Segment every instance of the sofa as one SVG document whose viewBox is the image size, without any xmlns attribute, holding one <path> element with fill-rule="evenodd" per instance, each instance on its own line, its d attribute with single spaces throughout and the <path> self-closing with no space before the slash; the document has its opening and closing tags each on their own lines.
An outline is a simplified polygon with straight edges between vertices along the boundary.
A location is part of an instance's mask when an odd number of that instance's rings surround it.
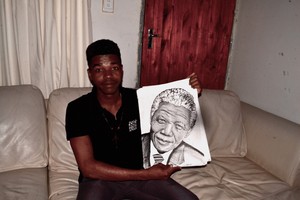
<svg viewBox="0 0 300 200">
<path fill-rule="evenodd" d="M 279 117 L 243 102 L 239 98 L 234 92 L 225 90 L 212 90 L 204 89 L 199 99 L 203 121 L 206 132 L 212 159 L 206 166 L 185 168 L 172 175 L 174 179 L 196 194 L 201 200 L 231 200 L 235 199 L 256 200 L 260 199 L 269 200 L 300 200 L 300 125 Z M 78 188 L 78 169 L 69 143 L 66 139 L 64 126 L 65 122 L 65 113 L 68 102 L 90 91 L 92 88 L 63 88 L 53 91 L 48 99 L 44 99 L 43 95 L 37 87 L 30 85 L 20 85 L 16 86 L 0 86 L 0 200 L 42 200 L 46 199 L 57 200 L 67 200 L 76 199 Z"/>
</svg>

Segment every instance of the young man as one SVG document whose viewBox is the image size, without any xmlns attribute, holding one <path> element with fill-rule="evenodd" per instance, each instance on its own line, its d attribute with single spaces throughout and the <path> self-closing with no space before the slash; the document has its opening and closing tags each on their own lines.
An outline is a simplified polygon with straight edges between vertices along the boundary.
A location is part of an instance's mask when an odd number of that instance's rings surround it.
<svg viewBox="0 0 300 200">
<path fill-rule="evenodd" d="M 159 164 L 147 169 L 143 169 L 143 163 L 141 137 L 139 113 L 136 90 L 122 87 L 123 69 L 120 52 L 117 44 L 109 40 L 99 40 L 90 44 L 86 51 L 88 66 L 88 76 L 93 86 L 92 92 L 85 95 L 69 103 L 66 115 L 66 126 L 67 138 L 70 142 L 73 151 L 80 171 L 78 199 L 82 199 L 86 200 L 91 199 L 103 200 L 114 199 L 158 199 L 187 200 L 198 199 L 194 194 L 169 177 L 181 168 L 168 165 Z M 200 86 L 196 76 L 192 75 L 190 79 L 191 85 L 200 91 Z"/>
</svg>

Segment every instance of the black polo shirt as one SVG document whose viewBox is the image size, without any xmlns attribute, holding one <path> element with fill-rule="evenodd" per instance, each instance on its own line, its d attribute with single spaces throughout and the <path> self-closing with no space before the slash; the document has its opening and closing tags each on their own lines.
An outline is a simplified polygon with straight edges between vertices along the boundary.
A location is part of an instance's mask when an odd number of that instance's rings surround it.
<svg viewBox="0 0 300 200">
<path fill-rule="evenodd" d="M 90 92 L 69 103 L 66 112 L 66 125 L 67 139 L 70 140 L 72 138 L 86 135 L 90 136 L 92 142 L 94 155 L 95 159 L 107 163 L 124 168 L 135 169 L 139 169 L 143 168 L 140 122 L 138 104 L 136 90 L 127 88 L 121 88 L 122 100 L 122 105 L 117 114 L 117 119 L 109 112 L 100 106 L 96 97 L 95 89 Z"/>
</svg>

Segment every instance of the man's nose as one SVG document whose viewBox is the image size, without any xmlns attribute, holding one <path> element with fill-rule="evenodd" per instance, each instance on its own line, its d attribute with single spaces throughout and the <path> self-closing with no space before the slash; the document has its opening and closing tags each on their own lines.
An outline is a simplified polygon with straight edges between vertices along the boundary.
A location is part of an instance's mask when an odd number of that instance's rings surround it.
<svg viewBox="0 0 300 200">
<path fill-rule="evenodd" d="M 170 136 L 168 135 L 172 135 L 172 129 L 173 125 L 170 123 L 166 124 L 166 125 L 164 129 L 164 134 Z"/>
<path fill-rule="evenodd" d="M 110 78 L 112 75 L 112 70 L 105 70 L 105 77 Z"/>
</svg>

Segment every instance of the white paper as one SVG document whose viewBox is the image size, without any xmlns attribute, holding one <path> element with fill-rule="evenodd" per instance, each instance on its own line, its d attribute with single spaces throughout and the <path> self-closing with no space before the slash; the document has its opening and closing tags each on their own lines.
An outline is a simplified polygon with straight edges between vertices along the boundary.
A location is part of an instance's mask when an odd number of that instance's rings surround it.
<svg viewBox="0 0 300 200">
<path fill-rule="evenodd" d="M 195 166 L 202 166 L 207 164 L 207 162 L 211 161 L 211 158 L 206 135 L 201 114 L 200 106 L 198 101 L 198 97 L 197 90 L 192 88 L 189 84 L 189 78 L 178 81 L 176 81 L 165 84 L 150 86 L 146 86 L 141 88 L 137 90 L 138 99 L 139 103 L 139 109 L 141 122 L 141 126 L 142 138 L 147 138 L 144 136 L 150 135 L 151 129 L 151 108 L 154 100 L 158 94 L 167 89 L 180 88 L 185 90 L 192 95 L 196 107 L 197 115 L 196 122 L 190 133 L 188 135 L 181 143 L 182 148 L 176 150 L 176 154 L 183 158 L 184 162 L 182 162 L 182 159 L 178 159 L 182 163 L 167 163 L 167 160 L 175 160 L 170 158 L 175 156 L 172 151 L 166 152 L 162 154 L 164 160 L 161 162 L 164 164 L 170 164 L 177 165 L 182 167 Z M 147 158 L 146 152 L 149 148 L 145 149 L 145 145 L 143 142 L 144 166 L 146 168 L 155 164 L 156 164 L 153 157 L 154 154 L 158 153 L 151 139 L 150 141 L 150 156 L 149 154 Z M 195 152 L 201 152 L 201 155 L 197 153 L 193 153 L 195 148 L 197 151 Z M 149 160 L 150 158 L 150 163 L 146 164 Z M 182 151 L 181 155 L 178 151 Z M 150 157 L 148 160 L 149 155 Z"/>
</svg>

